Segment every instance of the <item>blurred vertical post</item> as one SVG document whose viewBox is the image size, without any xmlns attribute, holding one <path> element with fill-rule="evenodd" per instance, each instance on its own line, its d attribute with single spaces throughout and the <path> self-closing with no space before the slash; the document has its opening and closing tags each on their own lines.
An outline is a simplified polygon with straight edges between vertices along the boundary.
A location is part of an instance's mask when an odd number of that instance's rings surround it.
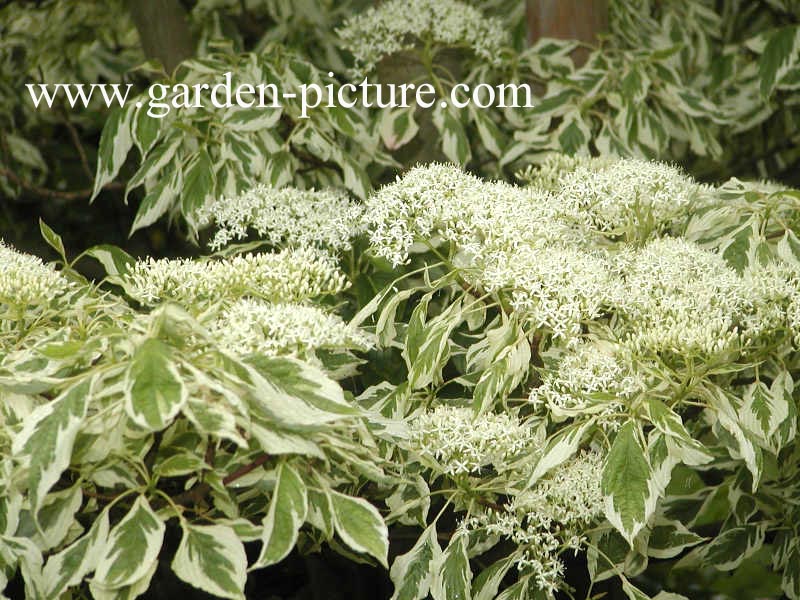
<svg viewBox="0 0 800 600">
<path fill-rule="evenodd" d="M 129 12 L 139 34 L 143 50 L 148 59 L 158 59 L 168 73 L 172 72 L 177 65 L 184 60 L 194 55 L 195 47 L 186 11 L 179 0 L 128 0 L 128 6 Z"/>
<path fill-rule="evenodd" d="M 608 30 L 608 0 L 526 0 L 526 6 L 528 30 L 528 41 L 530 46 L 542 38 L 574 39 L 590 44 L 597 44 L 597 35 Z M 575 56 L 579 63 L 584 62 L 586 57 L 584 52 Z"/>
</svg>

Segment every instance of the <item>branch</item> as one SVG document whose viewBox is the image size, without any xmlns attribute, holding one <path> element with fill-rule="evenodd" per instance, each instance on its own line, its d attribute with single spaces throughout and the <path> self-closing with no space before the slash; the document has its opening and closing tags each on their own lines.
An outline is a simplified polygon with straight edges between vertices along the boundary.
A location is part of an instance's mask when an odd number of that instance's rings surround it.
<svg viewBox="0 0 800 600">
<path fill-rule="evenodd" d="M 63 191 L 46 188 L 30 183 L 11 171 L 1 166 L 0 167 L 0 176 L 4 176 L 19 187 L 45 199 L 58 199 L 68 201 L 91 197 L 94 188 L 87 188 L 83 190 L 73 191 Z M 119 182 L 111 182 L 102 187 L 105 190 L 120 190 L 124 189 L 125 185 Z"/>
</svg>

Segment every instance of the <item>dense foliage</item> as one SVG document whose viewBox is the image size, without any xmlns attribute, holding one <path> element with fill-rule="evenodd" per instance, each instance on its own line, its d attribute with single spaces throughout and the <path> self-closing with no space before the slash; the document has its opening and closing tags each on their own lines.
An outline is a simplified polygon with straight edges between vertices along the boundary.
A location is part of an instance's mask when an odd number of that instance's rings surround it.
<svg viewBox="0 0 800 600">
<path fill-rule="evenodd" d="M 616 576 L 631 599 L 649 597 L 632 582 L 652 561 L 672 561 L 674 568 L 733 570 L 768 553 L 788 596 L 798 598 L 796 399 L 800 313 L 800 239 L 796 236 L 799 192 L 733 181 L 718 188 L 698 184 L 671 166 L 634 159 L 582 159 L 553 155 L 520 186 L 485 181 L 447 165 L 419 166 L 358 205 L 335 193 L 263 188 L 209 206 L 205 218 L 214 224 L 217 255 L 200 259 L 133 259 L 113 246 L 86 251 L 105 266 L 113 292 L 82 279 L 65 256 L 60 271 L 3 245 L 2 295 L 3 555 L 7 577 L 20 569 L 28 597 L 52 597 L 86 584 L 94 597 L 134 597 L 146 591 L 160 560 L 169 560 L 176 577 L 220 597 L 241 597 L 248 571 L 276 564 L 294 550 L 313 553 L 323 545 L 388 567 L 391 527 L 416 525 L 418 541 L 390 564 L 396 598 L 547 598 L 570 587 L 563 556 L 584 552 L 592 582 Z M 171 557 L 160 553 L 167 526 L 181 529 L 181 541 Z M 63 255 L 61 240 L 42 223 L 46 240 Z M 257 241 L 231 244 L 252 231 Z"/>
<path fill-rule="evenodd" d="M 795 1 L 610 1 L 610 30 L 593 45 L 544 37 L 527 47 L 523 2 L 434 0 L 359 2 L 257 0 L 185 2 L 195 53 L 169 72 L 147 58 L 124 3 L 44 1 L 0 7 L 0 191 L 4 196 L 0 244 L 0 596 L 40 598 L 200 597 L 355 598 L 512 600 L 599 597 L 660 600 L 800 597 L 800 448 L 797 441 L 800 326 L 800 133 L 800 8 Z M 228 71 L 235 83 L 276 83 L 283 89 L 361 79 L 430 83 L 444 92 L 457 83 L 531 83 L 537 108 L 317 109 L 304 118 L 298 101 L 273 109 L 183 108 L 153 119 L 145 89 L 149 83 L 217 84 Z M 123 109 L 34 109 L 20 93 L 26 82 L 123 81 L 139 89 Z M 24 250 L 33 245 L 23 215 L 34 207 L 50 263 Z M 361 579 L 360 592 L 340 589 L 346 571 Z"/>
</svg>

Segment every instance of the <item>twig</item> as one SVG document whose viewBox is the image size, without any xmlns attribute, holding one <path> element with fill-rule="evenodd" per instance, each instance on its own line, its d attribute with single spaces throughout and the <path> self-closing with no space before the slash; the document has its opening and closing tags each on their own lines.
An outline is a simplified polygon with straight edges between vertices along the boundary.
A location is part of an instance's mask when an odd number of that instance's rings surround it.
<svg viewBox="0 0 800 600">
<path fill-rule="evenodd" d="M 269 458 L 269 454 L 263 454 L 248 464 L 241 467 L 224 478 L 223 477 L 222 484 L 227 485 L 249 473 L 265 463 Z"/>
<path fill-rule="evenodd" d="M 87 157 L 79 136 L 74 126 L 66 113 L 62 113 L 63 121 L 69 132 L 72 141 L 78 153 L 82 167 L 90 182 L 93 181 L 94 176 L 89 165 Z"/>
</svg>

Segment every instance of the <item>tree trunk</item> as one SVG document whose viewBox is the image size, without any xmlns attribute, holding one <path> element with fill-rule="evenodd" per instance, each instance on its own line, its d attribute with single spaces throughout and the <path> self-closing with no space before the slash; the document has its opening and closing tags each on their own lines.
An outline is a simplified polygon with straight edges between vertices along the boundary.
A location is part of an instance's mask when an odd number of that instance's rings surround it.
<svg viewBox="0 0 800 600">
<path fill-rule="evenodd" d="M 540 39 L 546 37 L 562 39 L 573 39 L 594 45 L 597 40 L 597 34 L 608 30 L 608 0 L 526 0 L 528 31 L 528 40 L 531 45 Z"/>
<path fill-rule="evenodd" d="M 194 55 L 195 45 L 190 29 L 186 12 L 178 0 L 128 0 L 127 7 L 139 34 L 143 50 L 148 59 L 158 59 L 169 74 L 182 61 Z"/>
</svg>

